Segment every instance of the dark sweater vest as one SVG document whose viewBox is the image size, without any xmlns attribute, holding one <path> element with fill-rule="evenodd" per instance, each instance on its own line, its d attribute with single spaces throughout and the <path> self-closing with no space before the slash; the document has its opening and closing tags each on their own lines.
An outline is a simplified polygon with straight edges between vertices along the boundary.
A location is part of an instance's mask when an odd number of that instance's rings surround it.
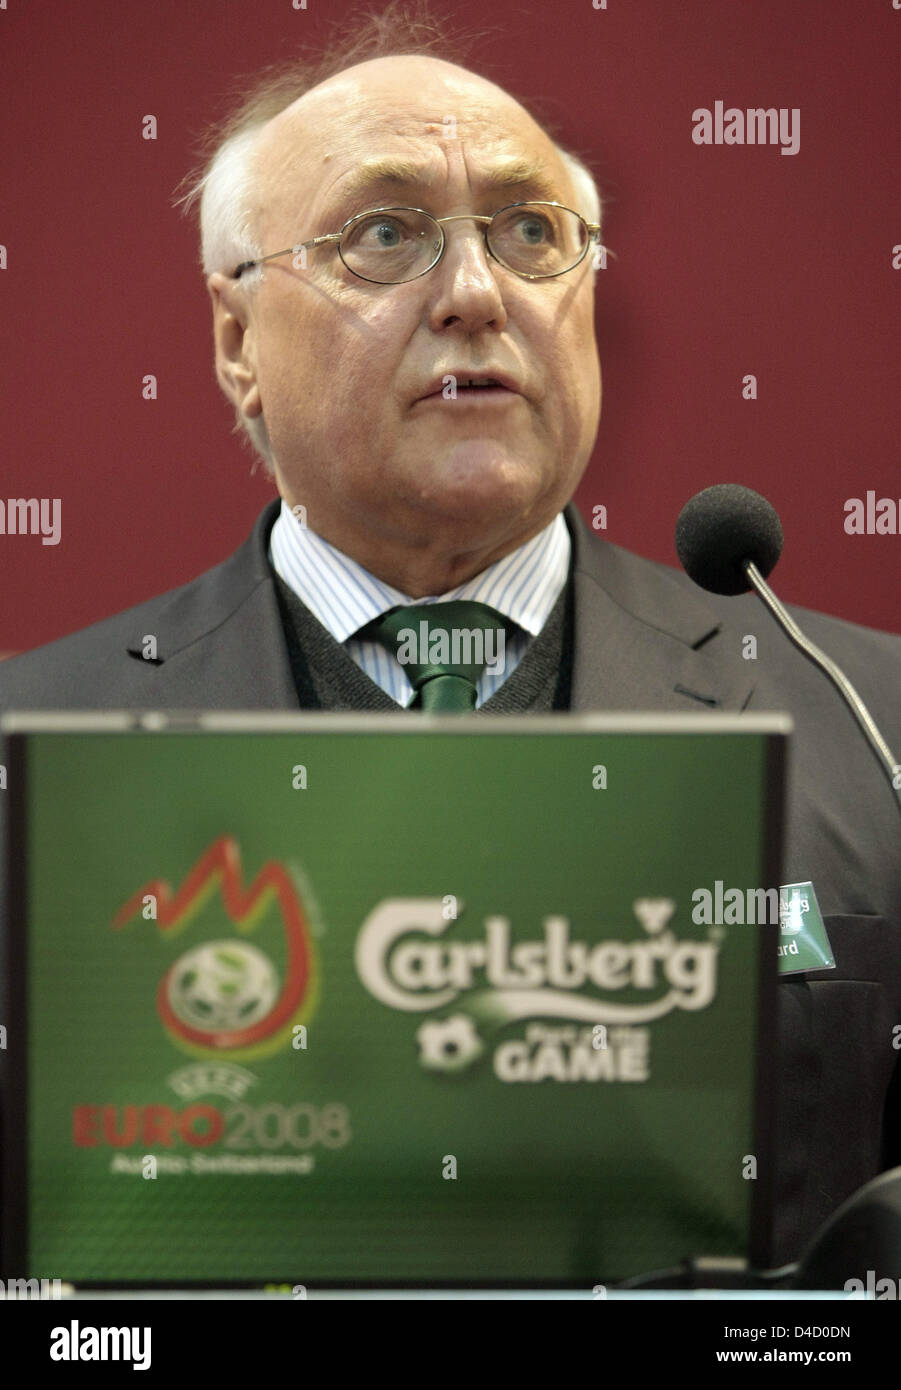
<svg viewBox="0 0 901 1390">
<path fill-rule="evenodd" d="M 299 706 L 303 709 L 378 711 L 401 711 L 402 707 L 363 671 L 278 574 L 273 574 Z M 543 713 L 570 708 L 573 637 L 573 585 L 571 572 L 540 634 L 532 639 L 520 664 L 475 714 Z"/>
</svg>

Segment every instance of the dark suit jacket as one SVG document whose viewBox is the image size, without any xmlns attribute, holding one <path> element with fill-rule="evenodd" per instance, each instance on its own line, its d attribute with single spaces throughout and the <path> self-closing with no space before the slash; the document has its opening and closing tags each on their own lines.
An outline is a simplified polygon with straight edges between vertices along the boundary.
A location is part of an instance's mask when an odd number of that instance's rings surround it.
<svg viewBox="0 0 901 1390">
<path fill-rule="evenodd" d="M 681 573 L 632 554 L 594 536 L 572 504 L 565 510 L 574 545 L 575 627 L 572 703 L 573 710 L 787 710 L 795 720 L 788 785 L 785 882 L 813 881 L 838 967 L 780 980 L 778 1071 L 775 1264 L 794 1259 L 819 1225 L 846 1196 L 884 1167 L 901 1164 L 901 1076 L 892 1030 L 901 1020 L 901 820 L 890 789 L 836 691 L 791 645 L 753 595 L 724 599 L 703 593 Z M 267 551 L 268 533 L 281 505 L 277 499 L 262 513 L 249 539 L 227 561 L 178 589 L 0 666 L 0 710 L 45 708 L 296 709 L 298 704 Z M 794 610 L 808 635 L 846 668 L 896 754 L 901 753 L 901 638 L 802 610 Z M 142 638 L 150 632 L 158 638 L 158 662 L 142 659 Z M 742 659 L 742 637 L 757 635 L 757 660 Z"/>
</svg>

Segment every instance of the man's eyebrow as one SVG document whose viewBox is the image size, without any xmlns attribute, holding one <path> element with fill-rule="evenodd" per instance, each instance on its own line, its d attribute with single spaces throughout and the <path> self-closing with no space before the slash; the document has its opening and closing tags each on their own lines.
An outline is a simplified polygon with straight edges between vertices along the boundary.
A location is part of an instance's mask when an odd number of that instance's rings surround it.
<svg viewBox="0 0 901 1390">
<path fill-rule="evenodd" d="M 361 164 L 334 190 L 342 203 L 371 193 L 381 185 L 390 185 L 399 189 L 421 188 L 430 181 L 430 170 L 415 162 L 391 158 L 382 158 Z M 541 200 L 557 201 L 559 192 L 559 182 L 545 165 L 533 163 L 515 157 L 489 168 L 477 182 L 487 190 L 527 189 Z"/>
</svg>

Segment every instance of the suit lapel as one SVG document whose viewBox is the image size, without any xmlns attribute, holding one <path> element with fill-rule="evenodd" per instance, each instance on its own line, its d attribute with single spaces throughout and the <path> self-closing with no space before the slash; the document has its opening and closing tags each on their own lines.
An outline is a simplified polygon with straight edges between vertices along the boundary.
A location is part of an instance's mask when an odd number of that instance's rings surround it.
<svg viewBox="0 0 901 1390">
<path fill-rule="evenodd" d="M 297 709 L 298 701 L 268 556 L 268 536 L 282 502 L 277 498 L 260 515 L 249 538 L 227 561 L 200 576 L 196 582 L 163 598 L 148 625 L 158 644 L 157 664 L 168 707 L 227 709 Z M 128 644 L 129 657 L 143 662 L 140 635 Z"/>
<path fill-rule="evenodd" d="M 676 571 L 636 556 L 593 535 L 573 502 L 564 510 L 573 541 L 575 631 L 571 709 L 741 710 L 755 687 L 741 654 L 740 634 L 725 627 L 718 613 L 704 601 L 703 592 Z"/>
</svg>

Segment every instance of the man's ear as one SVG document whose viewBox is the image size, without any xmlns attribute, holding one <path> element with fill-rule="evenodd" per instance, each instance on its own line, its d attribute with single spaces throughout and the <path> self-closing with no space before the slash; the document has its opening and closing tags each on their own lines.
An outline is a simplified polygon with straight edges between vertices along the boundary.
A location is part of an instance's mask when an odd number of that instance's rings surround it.
<svg viewBox="0 0 901 1390">
<path fill-rule="evenodd" d="M 227 397 L 246 418 L 254 418 L 262 414 L 262 403 L 257 379 L 253 332 L 247 292 L 237 281 L 216 271 L 207 278 L 207 285 L 212 304 L 216 372 L 219 383 Z"/>
</svg>

